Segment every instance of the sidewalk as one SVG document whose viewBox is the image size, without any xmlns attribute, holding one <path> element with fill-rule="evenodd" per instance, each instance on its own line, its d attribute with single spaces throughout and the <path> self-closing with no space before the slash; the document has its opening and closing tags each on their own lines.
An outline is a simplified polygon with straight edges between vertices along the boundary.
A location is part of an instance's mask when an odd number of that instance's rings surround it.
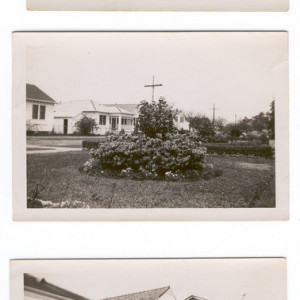
<svg viewBox="0 0 300 300">
<path fill-rule="evenodd" d="M 81 151 L 81 148 L 60 147 L 39 146 L 35 145 L 34 145 L 27 145 L 27 149 L 29 148 L 33 148 L 31 151 L 30 149 L 25 152 L 28 154 L 32 154 L 49 153 L 68 152 L 71 151 Z"/>
</svg>

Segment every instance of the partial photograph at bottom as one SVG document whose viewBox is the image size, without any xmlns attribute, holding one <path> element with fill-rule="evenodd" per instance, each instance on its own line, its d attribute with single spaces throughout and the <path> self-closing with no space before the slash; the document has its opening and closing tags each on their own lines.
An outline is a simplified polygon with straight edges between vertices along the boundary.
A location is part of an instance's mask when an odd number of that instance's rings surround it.
<svg viewBox="0 0 300 300">
<path fill-rule="evenodd" d="M 238 259 L 116 259 L 94 260 L 17 260 L 11 261 L 11 300 L 34 300 L 38 299 L 79 300 L 201 300 L 285 300 L 287 295 L 286 278 L 286 258 L 240 258 Z"/>
</svg>

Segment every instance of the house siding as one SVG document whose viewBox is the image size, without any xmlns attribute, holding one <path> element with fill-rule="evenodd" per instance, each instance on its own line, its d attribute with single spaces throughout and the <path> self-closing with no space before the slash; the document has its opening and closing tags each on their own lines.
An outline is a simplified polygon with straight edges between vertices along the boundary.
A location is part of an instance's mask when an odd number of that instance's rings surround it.
<svg viewBox="0 0 300 300">
<path fill-rule="evenodd" d="M 46 132 L 50 132 L 53 130 L 54 118 L 54 104 L 44 103 L 36 101 L 26 101 L 26 117 L 27 131 L 29 128 L 34 129 L 31 131 Z M 33 109 L 33 105 L 38 105 L 39 107 L 38 114 L 38 118 L 33 120 L 32 115 Z M 45 106 L 46 108 L 45 115 L 45 119 L 40 119 L 40 106 Z"/>
</svg>

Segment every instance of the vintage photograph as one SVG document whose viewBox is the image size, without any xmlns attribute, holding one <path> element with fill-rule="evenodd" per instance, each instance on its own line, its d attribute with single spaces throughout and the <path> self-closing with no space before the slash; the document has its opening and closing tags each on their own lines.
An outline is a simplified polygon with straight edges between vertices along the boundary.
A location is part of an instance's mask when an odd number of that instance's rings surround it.
<svg viewBox="0 0 300 300">
<path fill-rule="evenodd" d="M 289 0 L 117 0 L 113 1 L 109 0 L 27 0 L 27 10 L 46 10 L 55 11 L 59 10 L 68 11 L 93 11 L 97 10 L 104 11 L 253 11 L 265 11 L 269 12 L 282 11 L 289 11 Z"/>
<path fill-rule="evenodd" d="M 285 300 L 287 296 L 286 285 L 286 260 L 282 258 L 251 258 L 249 259 L 166 259 L 88 260 L 59 260 L 45 261 L 41 260 L 11 261 L 11 300 L 96 300 L 100 299 L 107 300 L 231 300 Z"/>
<path fill-rule="evenodd" d="M 26 135 L 26 197 L 22 200 L 28 210 L 41 209 L 96 208 L 109 209 L 192 208 L 279 208 L 279 201 L 287 201 L 288 145 L 288 46 L 287 32 L 124 32 L 115 33 L 15 33 L 15 41 L 29 40 L 25 48 L 22 80 L 16 85 L 23 99 L 15 96 L 13 100 L 22 101 L 23 124 L 19 127 Z"/>
</svg>

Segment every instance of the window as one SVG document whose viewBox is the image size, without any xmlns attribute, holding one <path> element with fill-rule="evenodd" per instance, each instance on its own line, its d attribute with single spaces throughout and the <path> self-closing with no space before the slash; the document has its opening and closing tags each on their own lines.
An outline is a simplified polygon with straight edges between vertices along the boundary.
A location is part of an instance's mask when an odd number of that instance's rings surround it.
<svg viewBox="0 0 300 300">
<path fill-rule="evenodd" d="M 182 115 L 180 118 L 180 123 L 183 123 L 184 121 L 184 117 Z"/>
<path fill-rule="evenodd" d="M 40 107 L 40 119 L 45 120 L 46 108 L 46 106 L 42 105 Z"/>
<path fill-rule="evenodd" d="M 99 124 L 102 125 L 106 125 L 106 115 L 100 115 L 99 118 Z"/>
<path fill-rule="evenodd" d="M 122 118 L 122 119 L 121 123 L 122 121 L 122 125 L 132 125 L 133 120 L 129 118 Z"/>
<path fill-rule="evenodd" d="M 33 103 L 32 110 L 32 119 L 38 119 L 38 110 L 39 106 L 34 104 Z"/>
</svg>

